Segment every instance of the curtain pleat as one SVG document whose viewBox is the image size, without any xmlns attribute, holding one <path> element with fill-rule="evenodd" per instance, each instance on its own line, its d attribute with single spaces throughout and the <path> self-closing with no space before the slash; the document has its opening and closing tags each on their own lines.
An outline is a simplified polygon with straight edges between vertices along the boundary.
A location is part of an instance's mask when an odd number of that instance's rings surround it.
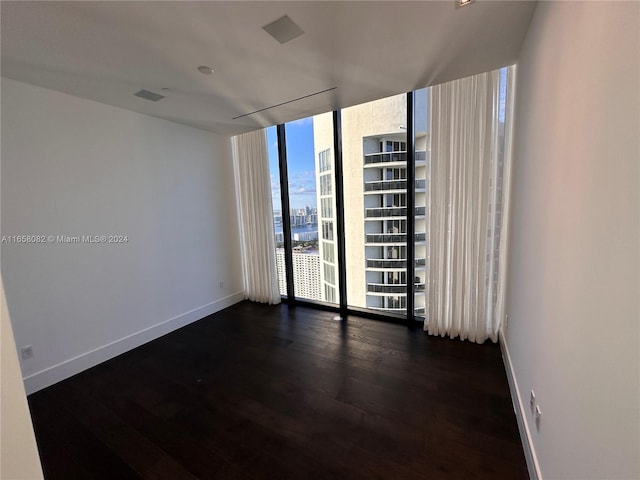
<svg viewBox="0 0 640 480">
<path fill-rule="evenodd" d="M 277 304 L 281 301 L 278 285 L 276 265 L 270 176 L 265 129 L 232 137 L 232 141 L 236 187 L 236 197 L 240 222 L 240 245 L 242 260 L 245 298 L 262 303 Z"/>
<path fill-rule="evenodd" d="M 494 71 L 432 87 L 430 112 L 431 118 L 430 227 L 428 247 L 429 283 L 425 329 L 432 335 L 449 336 L 480 343 L 489 338 L 496 341 L 504 309 L 504 300 L 499 299 L 505 291 L 506 237 L 506 225 L 501 225 L 508 199 L 502 184 L 510 180 L 502 174 L 504 170 L 499 139 L 499 101 L 500 71 Z M 509 163 L 505 148 L 504 167 Z"/>
</svg>

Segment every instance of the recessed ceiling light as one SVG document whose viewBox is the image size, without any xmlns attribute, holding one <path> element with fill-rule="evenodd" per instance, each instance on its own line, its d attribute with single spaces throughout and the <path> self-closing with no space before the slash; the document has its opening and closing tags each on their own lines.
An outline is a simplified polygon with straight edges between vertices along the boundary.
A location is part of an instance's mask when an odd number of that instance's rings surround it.
<svg viewBox="0 0 640 480">
<path fill-rule="evenodd" d="M 198 69 L 199 72 L 206 75 L 211 75 L 214 71 L 212 67 L 206 66 L 202 65 L 204 66 L 199 66 Z"/>
<path fill-rule="evenodd" d="M 466 6 L 472 3 L 475 0 L 459 0 L 459 6 L 461 7 Z"/>
</svg>

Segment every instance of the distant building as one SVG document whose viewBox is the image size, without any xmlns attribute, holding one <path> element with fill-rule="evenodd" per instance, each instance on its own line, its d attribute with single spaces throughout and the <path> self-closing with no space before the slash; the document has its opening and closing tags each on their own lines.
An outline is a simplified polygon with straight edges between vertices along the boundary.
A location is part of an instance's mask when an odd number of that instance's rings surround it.
<svg viewBox="0 0 640 480">
<path fill-rule="evenodd" d="M 320 274 L 320 262 L 318 253 L 302 253 L 295 251 L 293 253 L 293 273 L 296 297 L 299 297 L 312 300 L 322 300 Z M 285 264 L 284 249 L 278 248 L 276 251 L 276 263 L 279 281 L 279 289 L 282 295 L 286 295 L 287 291 L 286 286 L 286 271 Z"/>
<path fill-rule="evenodd" d="M 305 242 L 317 241 L 318 239 L 318 232 L 316 231 L 307 231 L 309 232 L 304 232 L 294 233 L 292 236 L 294 241 Z"/>
<path fill-rule="evenodd" d="M 317 224 L 317 209 L 313 207 L 307 206 L 303 208 L 290 209 L 290 220 L 291 226 L 300 226 L 312 224 Z M 275 214 L 274 216 L 274 224 L 277 220 Z"/>
</svg>

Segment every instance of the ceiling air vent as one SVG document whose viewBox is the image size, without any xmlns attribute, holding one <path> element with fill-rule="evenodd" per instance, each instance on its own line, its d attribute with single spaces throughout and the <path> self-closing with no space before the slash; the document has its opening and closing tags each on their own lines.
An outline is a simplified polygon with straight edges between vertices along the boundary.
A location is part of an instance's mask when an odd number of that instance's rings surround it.
<svg viewBox="0 0 640 480">
<path fill-rule="evenodd" d="M 285 14 L 284 16 L 262 27 L 269 34 L 280 43 L 283 44 L 293 39 L 298 37 L 305 32 Z"/>
<path fill-rule="evenodd" d="M 165 96 L 146 90 L 143 89 L 134 94 L 134 95 L 141 98 L 154 102 L 156 102 L 164 98 L 165 98 Z"/>
</svg>

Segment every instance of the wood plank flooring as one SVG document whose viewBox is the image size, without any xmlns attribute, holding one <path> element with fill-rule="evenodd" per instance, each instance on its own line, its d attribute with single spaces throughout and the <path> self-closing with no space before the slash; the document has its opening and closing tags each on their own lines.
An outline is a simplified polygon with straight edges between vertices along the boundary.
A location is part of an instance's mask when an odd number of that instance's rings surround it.
<svg viewBox="0 0 640 480">
<path fill-rule="evenodd" d="M 499 347 L 489 343 L 481 345 L 427 336 L 420 330 L 351 316 L 346 323 L 331 320 L 334 314 L 301 307 L 271 306 L 242 302 L 28 397 L 46 479 L 320 479 L 524 479 L 528 476 Z"/>
</svg>

